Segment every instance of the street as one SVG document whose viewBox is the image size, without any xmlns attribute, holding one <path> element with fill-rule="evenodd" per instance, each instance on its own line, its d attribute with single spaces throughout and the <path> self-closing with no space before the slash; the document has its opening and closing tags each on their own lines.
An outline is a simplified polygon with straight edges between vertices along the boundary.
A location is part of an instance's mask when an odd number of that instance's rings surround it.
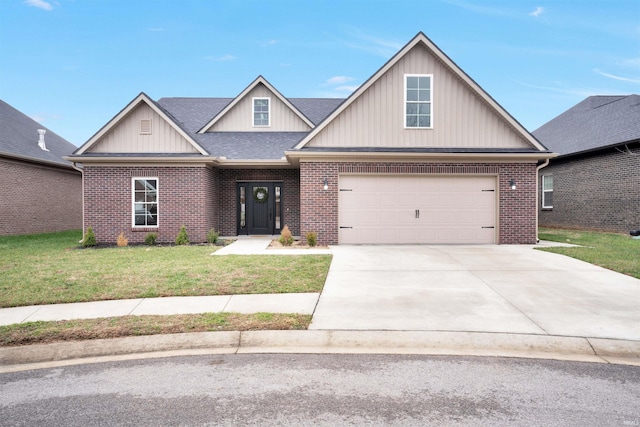
<svg viewBox="0 0 640 427">
<path fill-rule="evenodd" d="M 197 425 L 493 425 L 640 426 L 640 368 L 631 366 L 524 359 L 396 355 L 370 355 L 226 354 L 222 355 L 192 356 L 100 363 L 0 374 L 0 424 L 4 426 Z"/>
</svg>

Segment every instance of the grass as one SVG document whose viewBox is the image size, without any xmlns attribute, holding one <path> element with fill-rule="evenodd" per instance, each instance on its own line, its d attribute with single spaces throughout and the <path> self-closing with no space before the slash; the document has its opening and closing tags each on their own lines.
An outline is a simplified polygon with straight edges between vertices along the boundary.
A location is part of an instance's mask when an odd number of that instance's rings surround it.
<svg viewBox="0 0 640 427">
<path fill-rule="evenodd" d="M 49 322 L 33 322 L 4 326 L 0 326 L 0 346 L 14 346 L 40 344 L 62 341 L 73 341 L 147 335 L 216 331 L 284 330 L 306 330 L 311 320 L 311 315 L 262 313 L 250 314 L 226 313 L 205 313 L 201 314 L 166 316 L 131 316 L 95 319 Z"/>
<path fill-rule="evenodd" d="M 279 255 L 214 257 L 210 255 L 218 248 L 209 245 L 175 246 L 135 246 L 94 249 L 78 249 L 78 241 L 82 238 L 79 231 L 36 235 L 0 237 L 0 307 L 10 307 L 32 305 L 150 297 L 216 295 L 307 292 L 320 292 L 324 284 L 331 260 L 331 255 L 313 255 L 287 256 Z"/>
<path fill-rule="evenodd" d="M 541 228 L 539 234 L 539 239 L 580 245 L 580 247 L 560 247 L 539 249 L 545 251 L 562 254 L 640 279 L 640 240 L 632 239 L 629 235 L 588 231 Z"/>
</svg>

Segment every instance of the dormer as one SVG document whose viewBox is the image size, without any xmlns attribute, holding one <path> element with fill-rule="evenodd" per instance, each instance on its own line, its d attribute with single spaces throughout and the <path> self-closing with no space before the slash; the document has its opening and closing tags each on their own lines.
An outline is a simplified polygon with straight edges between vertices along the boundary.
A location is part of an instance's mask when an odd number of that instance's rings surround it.
<svg viewBox="0 0 640 427">
<path fill-rule="evenodd" d="M 244 90 L 216 116 L 197 133 L 218 132 L 308 132 L 314 127 L 313 123 L 261 76 L 260 76 Z"/>
</svg>

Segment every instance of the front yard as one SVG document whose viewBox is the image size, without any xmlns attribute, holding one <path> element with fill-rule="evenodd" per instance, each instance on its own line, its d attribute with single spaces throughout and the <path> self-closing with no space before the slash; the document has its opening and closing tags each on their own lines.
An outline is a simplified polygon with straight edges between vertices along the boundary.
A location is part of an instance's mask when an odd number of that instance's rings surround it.
<svg viewBox="0 0 640 427">
<path fill-rule="evenodd" d="M 578 259 L 615 271 L 640 279 L 640 239 L 632 239 L 629 235 L 588 231 L 541 228 L 539 234 L 539 239 L 581 245 L 577 247 L 561 247 L 540 249 L 550 252 L 562 254 Z"/>
<path fill-rule="evenodd" d="M 310 292 L 321 292 L 331 260 L 331 255 L 283 256 L 274 255 L 254 256 L 210 256 L 218 247 L 208 245 L 176 246 L 139 246 L 96 249 L 78 249 L 78 241 L 82 238 L 80 231 L 37 235 L 0 237 L 0 308 L 30 305 L 151 297 Z"/>
</svg>

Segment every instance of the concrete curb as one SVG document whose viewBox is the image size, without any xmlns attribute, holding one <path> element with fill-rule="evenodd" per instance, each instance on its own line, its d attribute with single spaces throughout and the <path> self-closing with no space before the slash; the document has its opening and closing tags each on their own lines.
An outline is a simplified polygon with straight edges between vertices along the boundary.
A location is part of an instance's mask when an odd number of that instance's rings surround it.
<svg viewBox="0 0 640 427">
<path fill-rule="evenodd" d="M 620 364 L 640 366 L 640 342 L 590 338 L 468 332 L 396 331 L 340 331 L 318 330 L 314 331 L 267 331 L 190 333 L 120 338 L 0 348 L 0 373 L 86 363 L 93 363 L 115 360 L 202 354 L 238 353 L 247 354 L 253 353 L 376 354 L 406 354 L 514 357 Z"/>
</svg>

